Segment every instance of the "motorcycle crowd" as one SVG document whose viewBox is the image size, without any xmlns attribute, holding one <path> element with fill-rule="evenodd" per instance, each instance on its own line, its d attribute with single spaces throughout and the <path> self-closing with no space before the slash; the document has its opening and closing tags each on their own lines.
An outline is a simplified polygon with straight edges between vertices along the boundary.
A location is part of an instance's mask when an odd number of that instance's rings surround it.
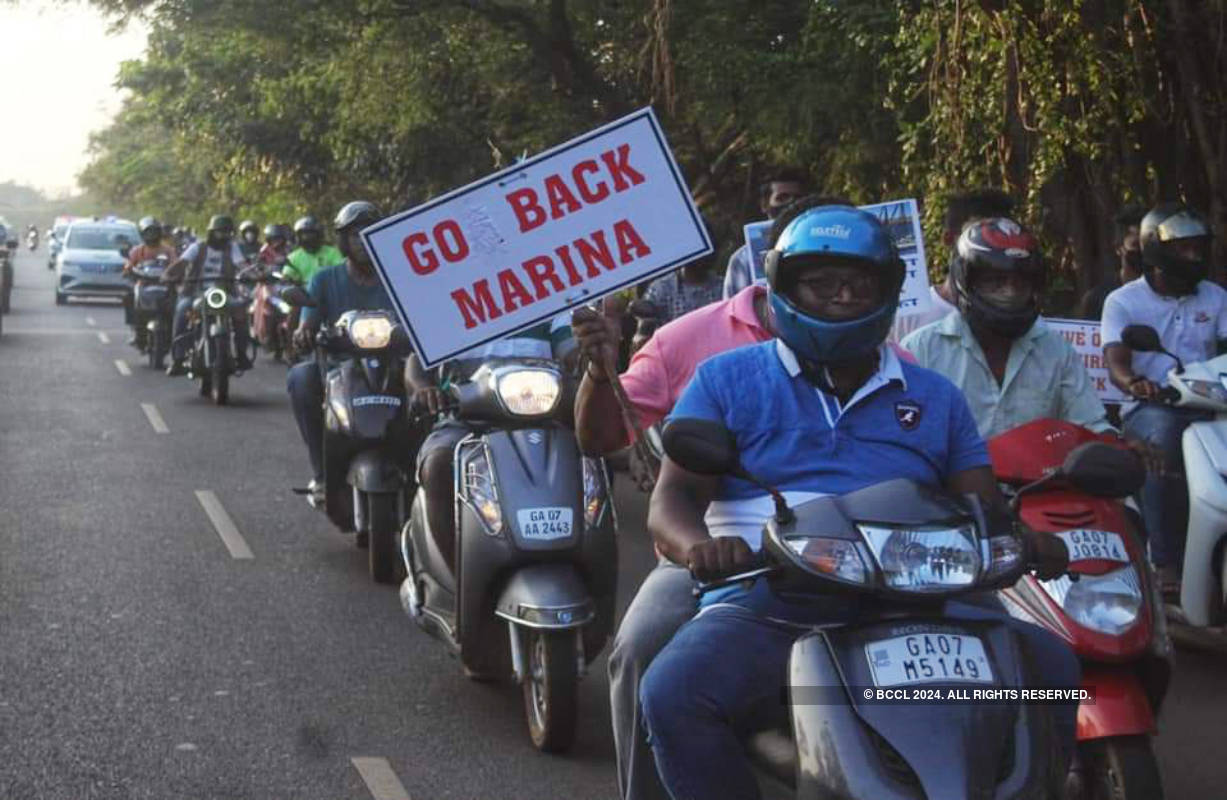
<svg viewBox="0 0 1227 800">
<path fill-rule="evenodd" d="M 348 202 L 334 217 L 335 248 L 315 217 L 263 227 L 215 215 L 200 242 L 147 216 L 124 267 L 134 286 L 124 311 L 150 367 L 194 378 L 201 393 L 224 405 L 232 378 L 252 368 L 258 349 L 288 365 L 287 388 L 312 475 L 300 493 L 367 551 L 372 579 L 397 586 L 406 614 L 450 650 L 473 681 L 515 676 L 534 746 L 549 753 L 567 750 L 579 725 L 578 683 L 606 645 L 620 796 L 627 798 L 757 798 L 768 783 L 803 798 L 1161 798 L 1160 772 L 1151 746 L 1172 668 L 1166 608 L 1192 626 L 1223 625 L 1227 523 L 1227 355 L 1227 292 L 1208 279 L 1210 228 L 1194 209 L 1168 202 L 1121 226 L 1120 257 L 1134 271 L 1103 299 L 1102 337 L 1112 380 L 1131 400 L 1109 415 L 1072 347 L 1040 317 L 1047 267 L 1039 245 L 999 192 L 971 192 L 951 198 L 944 222 L 950 272 L 931 292 L 932 310 L 923 319 L 895 319 L 905 267 L 883 223 L 840 198 L 806 196 L 802 177 L 782 172 L 763 184 L 762 209 L 774 221 L 760 281 L 743 246 L 721 279 L 704 260 L 640 288 L 468 352 L 435 369 L 423 369 L 358 233 L 384 216 L 368 201 Z M 659 559 L 616 627 L 617 545 L 611 474 L 616 466 L 651 493 L 648 524 Z"/>
</svg>

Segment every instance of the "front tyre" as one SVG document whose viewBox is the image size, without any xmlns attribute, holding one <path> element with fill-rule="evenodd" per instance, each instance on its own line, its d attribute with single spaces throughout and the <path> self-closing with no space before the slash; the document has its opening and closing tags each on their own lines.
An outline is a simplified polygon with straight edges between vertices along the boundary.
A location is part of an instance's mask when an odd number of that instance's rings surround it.
<svg viewBox="0 0 1227 800">
<path fill-rule="evenodd" d="M 404 577 L 403 561 L 397 549 L 397 536 L 401 526 L 399 515 L 399 494 L 382 492 L 380 493 L 368 493 L 363 496 L 367 503 L 368 549 L 369 570 L 372 580 L 381 584 L 398 584 Z"/>
<path fill-rule="evenodd" d="M 1148 735 L 1110 737 L 1081 743 L 1079 748 L 1083 757 L 1087 790 L 1083 795 L 1090 800 L 1163 800 L 1163 790 L 1158 766 Z"/>
<path fill-rule="evenodd" d="M 228 402 L 230 369 L 230 357 L 224 348 L 218 348 L 217 356 L 211 368 L 212 381 L 210 395 L 215 405 L 220 406 L 224 405 Z"/>
<path fill-rule="evenodd" d="M 528 670 L 522 685 L 526 716 L 530 737 L 535 747 L 543 752 L 558 753 L 567 751 L 573 745 L 578 715 L 578 686 L 579 680 L 577 640 L 580 631 L 574 629 L 559 631 L 521 628 L 518 632 L 524 639 Z"/>
</svg>

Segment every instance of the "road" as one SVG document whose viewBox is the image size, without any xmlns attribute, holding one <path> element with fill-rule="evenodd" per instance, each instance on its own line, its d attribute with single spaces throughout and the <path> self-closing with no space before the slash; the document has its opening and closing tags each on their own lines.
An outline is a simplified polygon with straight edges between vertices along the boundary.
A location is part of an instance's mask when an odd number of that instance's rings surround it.
<svg viewBox="0 0 1227 800">
<path fill-rule="evenodd" d="M 574 751 L 562 758 L 536 754 L 526 736 L 519 694 L 512 687 L 470 684 L 441 646 L 410 624 L 391 589 L 369 583 L 364 554 L 289 490 L 308 478 L 303 450 L 284 395 L 284 368 L 266 361 L 233 383 L 230 408 L 214 408 L 196 394 L 194 383 L 153 373 L 127 345 L 120 307 L 102 302 L 55 307 L 45 252 L 20 251 L 12 309 L 0 338 L 0 799 L 13 800 L 292 798 L 539 800 L 544 797 L 612 798 L 616 795 L 603 657 L 582 685 L 582 725 Z M 1157 743 L 1169 798 L 1227 797 L 1227 760 L 1220 755 L 1227 728 L 1227 677 L 1222 658 L 1181 651 Z M 650 565 L 642 497 L 622 481 L 616 494 L 620 515 L 621 607 Z M 226 543 L 204 505 L 213 495 L 240 537 Z"/>
</svg>

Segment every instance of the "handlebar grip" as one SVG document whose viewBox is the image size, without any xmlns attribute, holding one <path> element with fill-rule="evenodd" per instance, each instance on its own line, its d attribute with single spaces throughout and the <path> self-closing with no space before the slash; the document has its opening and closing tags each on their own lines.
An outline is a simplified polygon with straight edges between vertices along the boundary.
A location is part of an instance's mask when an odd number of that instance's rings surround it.
<svg viewBox="0 0 1227 800">
<path fill-rule="evenodd" d="M 1181 397 L 1180 392 L 1173 387 L 1169 386 L 1166 386 L 1161 388 L 1155 398 L 1163 402 L 1170 403 L 1174 403 L 1180 400 Z"/>
</svg>

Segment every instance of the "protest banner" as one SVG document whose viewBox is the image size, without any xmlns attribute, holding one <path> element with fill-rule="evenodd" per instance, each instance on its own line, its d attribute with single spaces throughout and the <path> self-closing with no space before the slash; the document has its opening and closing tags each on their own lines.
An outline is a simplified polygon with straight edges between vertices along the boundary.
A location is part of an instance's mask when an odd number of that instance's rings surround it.
<svg viewBox="0 0 1227 800">
<path fill-rule="evenodd" d="M 916 200 L 904 199 L 859 207 L 874 214 L 887 226 L 905 265 L 906 272 L 897 316 L 928 312 L 931 302 L 925 253 Z M 772 221 L 766 220 L 748 224 L 743 227 L 747 250 L 750 256 L 754 279 L 759 282 L 765 282 L 764 264 Z"/>
<path fill-rule="evenodd" d="M 423 363 L 430 367 L 472 348 L 555 317 L 559 313 L 669 271 L 712 252 L 712 245 L 651 108 L 645 108 L 522 162 L 362 230 L 363 239 Z"/>
<path fill-rule="evenodd" d="M 1062 335 L 1082 358 L 1089 376 L 1101 401 L 1107 403 L 1121 403 L 1130 400 L 1109 379 L 1107 365 L 1103 352 L 1103 346 L 1100 333 L 1100 323 L 1095 321 L 1044 318 L 1045 324 Z"/>
</svg>

